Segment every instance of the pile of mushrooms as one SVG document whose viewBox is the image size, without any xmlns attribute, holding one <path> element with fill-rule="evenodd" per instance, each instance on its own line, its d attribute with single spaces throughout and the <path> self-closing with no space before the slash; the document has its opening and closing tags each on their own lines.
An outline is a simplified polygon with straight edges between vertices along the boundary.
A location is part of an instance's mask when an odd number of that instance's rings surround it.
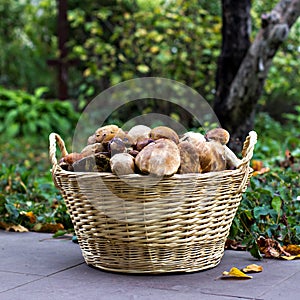
<svg viewBox="0 0 300 300">
<path fill-rule="evenodd" d="M 228 132 L 221 128 L 217 128 L 210 130 L 204 135 L 194 132 L 187 132 L 181 137 L 171 128 L 164 126 L 159 126 L 152 129 L 144 125 L 139 125 L 132 127 L 127 133 L 115 125 L 108 125 L 97 129 L 93 135 L 88 138 L 87 145 L 80 153 L 71 153 L 67 155 L 60 160 L 59 164 L 64 170 L 80 172 L 111 172 L 119 176 L 137 173 L 138 174 L 150 174 L 156 176 L 172 176 L 173 174 L 202 173 L 220 171 L 237 168 L 242 161 L 225 145 L 228 143 L 230 136 Z"/>
</svg>

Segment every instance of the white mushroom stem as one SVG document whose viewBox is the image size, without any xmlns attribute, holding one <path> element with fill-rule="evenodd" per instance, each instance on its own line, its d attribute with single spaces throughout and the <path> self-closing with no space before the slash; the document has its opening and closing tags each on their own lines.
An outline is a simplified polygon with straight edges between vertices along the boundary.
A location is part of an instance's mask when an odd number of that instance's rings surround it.
<svg viewBox="0 0 300 300">
<path fill-rule="evenodd" d="M 226 159 L 227 165 L 231 168 L 235 168 L 239 167 L 242 162 L 242 160 L 241 160 L 236 156 L 234 152 L 225 145 L 224 146 L 224 152 Z"/>
</svg>

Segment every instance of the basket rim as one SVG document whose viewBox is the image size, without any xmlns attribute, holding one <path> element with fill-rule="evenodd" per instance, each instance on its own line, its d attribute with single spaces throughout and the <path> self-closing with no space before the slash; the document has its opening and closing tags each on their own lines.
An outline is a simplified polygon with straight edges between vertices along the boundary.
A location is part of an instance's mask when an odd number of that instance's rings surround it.
<svg viewBox="0 0 300 300">
<path fill-rule="evenodd" d="M 242 157 L 240 165 L 234 170 L 227 170 L 203 173 L 174 174 L 171 176 L 167 176 L 161 177 L 161 180 L 167 179 L 176 181 L 175 180 L 187 178 L 200 179 L 224 177 L 224 175 L 235 175 L 242 174 L 243 178 L 239 188 L 238 187 L 238 192 L 242 191 L 247 183 L 248 177 L 252 172 L 250 165 L 250 161 L 253 155 L 254 147 L 257 141 L 257 133 L 254 131 L 250 131 L 244 143 L 242 153 Z M 135 174 L 131 174 L 127 175 L 119 176 L 110 172 L 76 172 L 63 170 L 59 165 L 56 156 L 56 146 L 58 145 L 63 157 L 68 155 L 63 139 L 56 133 L 51 133 L 49 136 L 49 154 L 52 165 L 51 172 L 55 183 L 58 174 L 73 177 L 85 177 L 108 178 L 116 180 L 120 180 L 120 178 L 133 179 L 140 179 L 151 178 L 149 177 L 154 175 Z"/>
<path fill-rule="evenodd" d="M 148 176 L 152 176 L 154 175 L 145 174 L 141 174 L 137 173 L 125 175 L 117 175 L 111 172 L 86 172 L 82 171 L 82 172 L 69 171 L 65 170 L 58 165 L 54 167 L 54 168 L 50 170 L 53 174 L 57 174 L 59 173 L 67 175 L 78 176 L 85 176 L 109 177 L 118 179 L 121 178 L 131 178 L 135 179 L 135 178 L 139 179 L 147 178 Z M 229 170 L 216 171 L 204 173 L 188 173 L 182 174 L 176 173 L 170 176 L 163 176 L 164 179 L 170 179 L 175 178 L 173 179 L 190 178 L 201 178 L 216 177 L 221 176 L 225 174 L 232 175 L 238 174 L 240 173 L 242 174 L 246 171 L 242 168 L 235 168 L 237 169 Z M 250 166 L 248 166 L 250 174 L 251 172 L 252 174 L 253 170 Z"/>
</svg>

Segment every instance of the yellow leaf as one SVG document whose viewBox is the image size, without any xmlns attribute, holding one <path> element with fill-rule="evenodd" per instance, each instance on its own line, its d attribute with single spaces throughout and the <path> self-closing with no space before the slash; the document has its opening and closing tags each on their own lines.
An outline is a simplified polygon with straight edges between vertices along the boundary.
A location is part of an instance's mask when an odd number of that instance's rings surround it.
<svg viewBox="0 0 300 300">
<path fill-rule="evenodd" d="M 255 264 L 250 264 L 252 265 L 249 265 L 242 269 L 243 272 L 248 273 L 252 273 L 261 272 L 263 271 L 263 267 Z"/>
<path fill-rule="evenodd" d="M 26 213 L 26 215 L 29 219 L 30 223 L 32 223 L 32 224 L 36 222 L 36 218 L 33 212 L 31 211 L 30 211 Z"/>
<path fill-rule="evenodd" d="M 293 255 L 297 255 L 300 254 L 300 247 L 299 245 L 295 245 L 289 244 L 291 245 L 283 246 L 283 248 L 284 250 L 289 253 Z"/>
<path fill-rule="evenodd" d="M 159 47 L 155 46 L 153 46 L 150 48 L 150 52 L 154 54 L 157 54 L 155 53 L 159 52 Z"/>
<path fill-rule="evenodd" d="M 238 269 L 239 268 L 234 267 L 232 268 L 231 268 L 229 272 L 225 271 L 223 272 L 223 276 L 220 278 L 225 279 L 229 278 L 232 279 L 251 279 L 254 277 L 247 275 Z"/>
<path fill-rule="evenodd" d="M 288 256 L 282 256 L 280 257 L 286 260 L 289 260 L 300 259 L 300 254 L 296 255 Z"/>
<path fill-rule="evenodd" d="M 86 71 L 83 72 L 83 76 L 86 77 L 90 76 L 91 72 L 91 70 L 92 69 L 88 68 L 84 70 Z"/>
</svg>

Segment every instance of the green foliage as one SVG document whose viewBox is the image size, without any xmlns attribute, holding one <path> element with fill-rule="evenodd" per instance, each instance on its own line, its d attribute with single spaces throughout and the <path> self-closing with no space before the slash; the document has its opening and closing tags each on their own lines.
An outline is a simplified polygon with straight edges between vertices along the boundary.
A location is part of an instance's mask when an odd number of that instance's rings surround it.
<svg viewBox="0 0 300 300">
<path fill-rule="evenodd" d="M 71 51 L 71 58 L 76 58 L 80 60 L 82 69 L 81 84 L 81 93 L 90 97 L 103 89 L 122 81 L 138 77 L 149 76 L 160 76 L 180 81 L 198 90 L 209 100 L 213 99 L 214 80 L 217 56 L 219 55 L 221 40 L 220 30 L 221 26 L 221 16 L 213 15 L 199 5 L 199 1 L 178 2 L 172 1 L 162 4 L 157 1 L 151 4 L 151 9 L 146 9 L 146 1 L 138 1 L 139 5 L 134 5 L 134 1 L 126 4 L 122 1 L 116 1 L 111 5 L 104 6 L 95 2 L 81 3 L 69 11 L 69 21 L 73 34 L 69 44 Z"/>
<path fill-rule="evenodd" d="M 78 114 L 74 110 L 71 104 L 68 102 L 44 100 L 40 98 L 45 89 L 41 88 L 36 90 L 35 95 L 32 95 L 20 90 L 8 90 L 0 87 L 0 134 L 4 136 L 7 139 L 18 137 L 26 137 L 37 136 L 44 139 L 48 137 L 49 133 L 53 131 L 58 133 L 65 134 L 66 132 L 71 133 L 78 118 Z"/>
<path fill-rule="evenodd" d="M 47 65 L 47 60 L 57 56 L 57 39 L 55 35 L 56 29 L 56 1 L 48 0 L 41 0 L 37 1 L 29 0 L 22 1 L 8 0 L 1 0 L 0 7 L 0 42 L 1 46 L 0 51 L 0 85 L 4 85 L 12 88 L 26 89 L 27 91 L 32 92 L 41 85 L 49 87 L 52 92 L 51 96 L 53 96 L 53 91 L 55 88 L 56 72 Z"/>
<path fill-rule="evenodd" d="M 250 185 L 244 195 L 236 216 L 231 227 L 230 238 L 235 239 L 245 245 L 246 245 L 253 256 L 259 258 L 260 254 L 256 241 L 261 236 L 274 239 L 278 241 L 282 244 L 300 244 L 300 203 L 299 199 L 300 181 L 300 177 L 299 173 L 300 169 L 300 139 L 299 122 L 296 127 L 292 123 L 284 127 L 265 114 L 261 114 L 257 119 L 256 131 L 258 132 L 258 143 L 255 149 L 255 155 L 254 159 L 258 159 L 262 161 L 264 165 L 269 167 L 270 171 L 260 175 L 258 174 L 251 178 Z"/>
<path fill-rule="evenodd" d="M 31 168 L 26 168 L 25 166 L 16 164 L 12 165 L 0 164 L 0 221 L 7 223 L 20 224 L 31 230 L 36 223 L 50 224 L 48 223 L 62 223 L 67 230 L 73 227 L 65 205 L 60 194 L 59 193 L 52 183 L 51 173 L 47 173 L 43 175 L 34 173 Z M 27 216 L 29 212 L 35 219 L 34 221 Z"/>
<path fill-rule="evenodd" d="M 284 244 L 300 244 L 300 238 L 299 226 L 300 222 L 300 201 L 297 199 L 300 186 L 300 179 L 299 172 L 288 171 L 283 173 L 281 168 L 274 168 L 271 172 L 251 179 L 251 185 L 246 192 L 239 208 L 231 229 L 231 238 L 235 238 L 251 248 L 257 239 L 261 236 L 272 238 Z"/>
</svg>

